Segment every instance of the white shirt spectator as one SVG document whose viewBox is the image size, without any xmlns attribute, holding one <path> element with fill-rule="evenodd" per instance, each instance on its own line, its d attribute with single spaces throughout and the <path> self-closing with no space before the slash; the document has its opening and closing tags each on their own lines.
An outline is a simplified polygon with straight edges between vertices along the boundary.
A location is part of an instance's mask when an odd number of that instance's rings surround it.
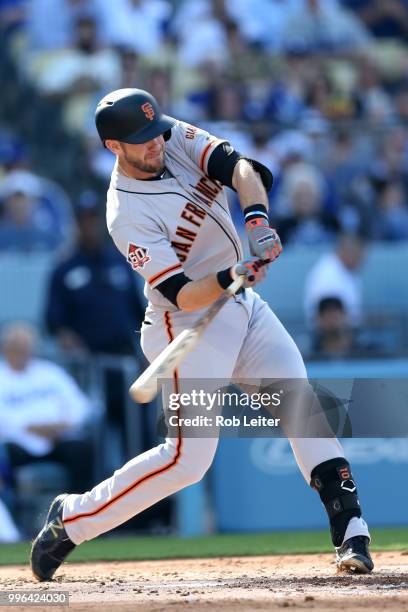
<svg viewBox="0 0 408 612">
<path fill-rule="evenodd" d="M 74 381 L 62 368 L 51 362 L 40 359 L 32 359 L 23 371 L 17 371 L 13 369 L 5 362 L 0 362 L 0 440 L 17 444 L 33 455 L 38 456 L 46 455 L 52 451 L 53 444 L 49 439 L 28 431 L 28 427 L 32 426 L 49 425 L 65 423 L 67 428 L 61 438 L 68 438 L 81 436 L 81 427 L 91 414 L 90 402 Z"/>
<path fill-rule="evenodd" d="M 287 21 L 288 13 L 293 14 L 302 5 L 302 0 L 250 0 L 225 0 L 225 9 L 227 14 L 238 26 L 241 33 L 245 39 L 251 43 L 256 42 L 265 45 L 272 50 L 278 51 L 284 47 L 282 32 Z M 211 36 L 219 37 L 218 44 L 226 45 L 224 53 L 227 53 L 227 42 L 221 39 L 219 28 L 220 24 L 212 14 L 213 1 L 209 0 L 186 0 L 178 6 L 173 23 L 173 31 L 185 41 L 185 36 L 188 37 L 190 46 L 203 57 L 213 57 L 212 49 L 216 50 L 217 40 Z M 207 34 L 206 47 L 199 49 L 198 44 L 198 38 L 194 49 L 195 38 L 197 31 L 201 31 L 199 37 L 202 41 Z M 217 58 L 222 62 L 223 56 Z"/>
<path fill-rule="evenodd" d="M 288 12 L 286 23 L 282 29 L 281 36 L 284 43 L 284 48 L 290 50 L 314 50 L 321 49 L 340 50 L 362 48 L 370 43 L 372 38 L 362 22 L 350 11 L 342 7 L 337 0 L 302 0 L 301 5 Z"/>
<path fill-rule="evenodd" d="M 78 0 L 74 1 L 66 0 L 32 0 L 28 3 L 27 10 L 27 31 L 31 47 L 36 50 L 42 50 L 62 48 L 71 46 L 74 34 L 74 24 L 77 17 L 83 14 L 86 8 L 88 15 L 93 8 L 93 0 Z"/>
<path fill-rule="evenodd" d="M 335 297 L 341 300 L 349 316 L 350 323 L 356 326 L 360 324 L 362 316 L 362 292 L 361 281 L 358 273 L 347 268 L 343 263 L 336 253 L 330 253 L 322 256 L 312 269 L 306 279 L 304 293 L 304 308 L 307 321 L 310 326 L 313 326 L 317 312 L 318 304 L 322 299 L 330 297 Z"/>
<path fill-rule="evenodd" d="M 20 540 L 21 536 L 4 502 L 0 498 L 0 544 L 10 543 L 14 543 Z"/>
<path fill-rule="evenodd" d="M 311 161 L 313 156 L 313 147 L 311 139 L 304 133 L 298 130 L 286 130 L 281 132 L 270 141 L 270 146 L 274 156 L 275 156 L 279 165 L 284 164 L 288 159 L 293 157 L 305 161 Z"/>
<path fill-rule="evenodd" d="M 27 29 L 29 41 L 31 48 L 40 51 L 72 47 L 75 35 L 75 23 L 78 18 L 84 15 L 91 16 L 97 21 L 99 43 L 103 45 L 120 44 L 124 39 L 123 25 L 127 19 L 121 0 L 108 1 L 104 0 L 31 0 L 27 7 Z"/>
<path fill-rule="evenodd" d="M 229 55 L 227 36 L 223 24 L 213 15 L 212 4 L 209 0 L 198 0 L 194 2 L 187 0 L 180 5 L 173 20 L 172 29 L 178 39 L 178 57 L 180 62 L 191 67 L 195 67 L 208 60 L 216 61 L 220 65 L 224 64 L 228 61 Z"/>
<path fill-rule="evenodd" d="M 283 48 L 285 42 L 282 35 L 289 14 L 293 14 L 302 4 L 302 0 L 250 0 L 226 0 L 226 7 L 229 15 L 236 21 L 244 37 L 251 42 L 258 42 L 264 45 L 271 50 L 278 52 Z"/>
<path fill-rule="evenodd" d="M 77 49 L 73 48 L 56 51 L 42 59 L 42 67 L 35 80 L 37 88 L 42 92 L 48 94 L 66 93 L 79 79 L 89 79 L 95 83 L 95 87 L 108 90 L 113 89 L 119 84 L 120 62 L 116 53 L 111 49 L 100 49 L 91 54 L 84 53 Z"/>
<path fill-rule="evenodd" d="M 126 46 L 143 55 L 153 53 L 159 49 L 163 39 L 163 24 L 171 18 L 171 4 L 165 0 L 114 0 L 114 2 L 104 2 L 102 9 L 103 16 L 107 27 L 111 30 L 110 38 L 114 44 Z"/>
</svg>

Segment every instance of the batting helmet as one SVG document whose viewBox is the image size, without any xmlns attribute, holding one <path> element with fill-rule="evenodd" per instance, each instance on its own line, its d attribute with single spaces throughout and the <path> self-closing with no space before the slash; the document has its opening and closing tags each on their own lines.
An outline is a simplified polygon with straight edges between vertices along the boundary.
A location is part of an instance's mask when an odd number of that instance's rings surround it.
<svg viewBox="0 0 408 612">
<path fill-rule="evenodd" d="M 157 102 L 153 96 L 146 91 L 134 88 L 124 88 L 109 93 L 100 101 L 96 108 L 95 119 L 97 130 L 103 143 L 108 139 L 114 139 L 125 143 L 138 144 L 151 140 L 169 130 L 175 125 L 176 120 L 162 113 Z"/>
</svg>

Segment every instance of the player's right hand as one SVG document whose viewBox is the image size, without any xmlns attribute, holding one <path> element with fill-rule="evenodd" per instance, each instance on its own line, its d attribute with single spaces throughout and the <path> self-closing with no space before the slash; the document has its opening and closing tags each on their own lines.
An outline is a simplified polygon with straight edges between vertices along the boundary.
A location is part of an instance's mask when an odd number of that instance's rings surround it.
<svg viewBox="0 0 408 612">
<path fill-rule="evenodd" d="M 234 281 L 238 276 L 245 275 L 245 280 L 243 286 L 244 288 L 253 287 L 264 280 L 270 262 L 255 257 L 251 257 L 238 263 L 231 267 L 230 274 Z"/>
<path fill-rule="evenodd" d="M 275 229 L 271 228 L 268 220 L 261 218 L 257 218 L 247 222 L 246 227 L 251 255 L 264 260 L 274 261 L 279 256 L 282 251 L 282 245 L 279 237 Z"/>
</svg>

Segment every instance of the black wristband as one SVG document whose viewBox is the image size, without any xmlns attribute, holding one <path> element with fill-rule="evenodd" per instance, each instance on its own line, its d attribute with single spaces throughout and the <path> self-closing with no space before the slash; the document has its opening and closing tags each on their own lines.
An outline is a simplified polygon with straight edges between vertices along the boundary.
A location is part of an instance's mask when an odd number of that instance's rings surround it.
<svg viewBox="0 0 408 612">
<path fill-rule="evenodd" d="M 261 204 L 254 204 L 245 208 L 243 212 L 244 214 L 245 222 L 253 220 L 257 218 L 265 218 L 269 222 L 268 212 L 265 205 Z"/>
<path fill-rule="evenodd" d="M 233 279 L 231 275 L 230 268 L 218 272 L 216 276 L 217 277 L 217 281 L 221 287 L 221 288 L 225 290 L 233 281 Z"/>
</svg>

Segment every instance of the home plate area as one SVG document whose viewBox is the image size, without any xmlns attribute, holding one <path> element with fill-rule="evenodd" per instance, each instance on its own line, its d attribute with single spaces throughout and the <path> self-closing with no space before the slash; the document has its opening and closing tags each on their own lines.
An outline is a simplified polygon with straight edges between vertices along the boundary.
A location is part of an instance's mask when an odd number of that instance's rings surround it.
<svg viewBox="0 0 408 612">
<path fill-rule="evenodd" d="M 8 566 L 0 568 L 0 591 L 23 591 L 32 590 L 44 592 L 63 591 L 69 593 L 70 609 L 87 611 L 100 610 L 102 606 L 118 610 L 179 611 L 192 606 L 196 610 L 228 611 L 243 610 L 277 610 L 283 608 L 320 611 L 369 609 L 374 612 L 385 609 L 408 611 L 408 556 L 403 552 L 382 552 L 374 554 L 375 570 L 371 575 L 356 576 L 337 573 L 332 554 L 247 557 L 130 562 L 69 563 L 61 567 L 53 583 L 39 583 L 33 580 L 29 568 L 24 566 Z M 29 608 L 12 606 L 16 610 Z M 43 609 L 36 604 L 35 609 Z"/>
</svg>

